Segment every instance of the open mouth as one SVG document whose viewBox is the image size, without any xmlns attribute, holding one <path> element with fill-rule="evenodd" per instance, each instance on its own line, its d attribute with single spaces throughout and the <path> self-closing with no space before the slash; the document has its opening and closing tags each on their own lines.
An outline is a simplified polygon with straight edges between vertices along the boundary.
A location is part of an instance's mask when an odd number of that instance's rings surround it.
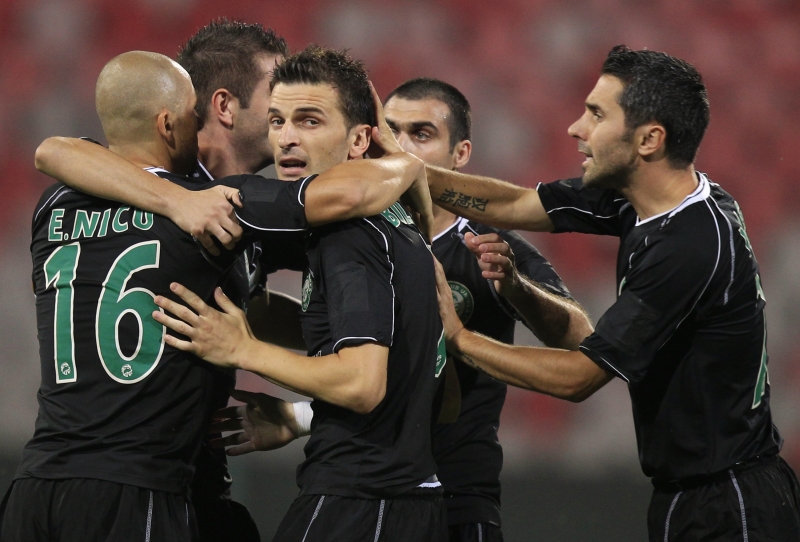
<svg viewBox="0 0 800 542">
<path fill-rule="evenodd" d="M 292 158 L 287 158 L 280 159 L 279 163 L 279 167 L 287 174 L 298 173 L 302 172 L 305 168 L 307 164 L 306 162 L 298 159 Z"/>
</svg>

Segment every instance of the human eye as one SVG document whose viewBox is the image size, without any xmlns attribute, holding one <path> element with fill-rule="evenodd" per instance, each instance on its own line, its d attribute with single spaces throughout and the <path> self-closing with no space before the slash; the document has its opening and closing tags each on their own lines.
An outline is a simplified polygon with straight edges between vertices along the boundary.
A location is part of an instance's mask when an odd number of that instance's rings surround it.
<svg viewBox="0 0 800 542">
<path fill-rule="evenodd" d="M 420 141 L 427 141 L 431 139 L 430 134 L 424 131 L 419 131 L 415 133 L 415 138 Z"/>
</svg>

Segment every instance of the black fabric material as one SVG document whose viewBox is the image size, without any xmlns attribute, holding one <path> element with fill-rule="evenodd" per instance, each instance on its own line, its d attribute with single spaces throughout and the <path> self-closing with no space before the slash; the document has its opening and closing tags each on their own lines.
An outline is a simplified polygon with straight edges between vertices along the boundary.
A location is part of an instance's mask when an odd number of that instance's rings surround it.
<svg viewBox="0 0 800 542">
<path fill-rule="evenodd" d="M 385 398 L 366 416 L 320 400 L 312 401 L 313 415 L 310 437 L 305 447 L 306 460 L 298 467 L 298 483 L 302 494 L 319 494 L 366 498 L 393 497 L 418 485 L 437 471 L 431 452 L 431 426 L 432 406 L 438 383 L 436 372 L 437 347 L 442 331 L 436 296 L 432 256 L 416 228 L 402 221 L 393 213 L 390 218 L 373 217 L 336 223 L 311 231 L 308 243 L 309 267 L 304 274 L 302 328 L 310 355 L 322 356 L 334 353 L 345 347 L 371 342 L 389 346 L 386 391 Z M 405 219 L 400 208 L 394 211 Z"/>
<path fill-rule="evenodd" d="M 503 542 L 504 538 L 501 528 L 497 525 L 489 523 L 462 523 L 464 524 L 450 525 L 448 542 Z"/>
<path fill-rule="evenodd" d="M 775 456 L 753 463 L 743 469 L 734 468 L 722 472 L 717 481 L 683 490 L 672 490 L 654 489 L 648 513 L 649 541 L 654 542 L 674 541 L 687 542 L 726 542 L 740 540 L 751 542 L 792 542 L 800 540 L 800 488 L 795 474 L 782 458 Z"/>
<path fill-rule="evenodd" d="M 435 426 L 433 441 L 434 456 L 438 467 L 437 475 L 444 488 L 449 524 L 485 522 L 500 525 L 500 476 L 503 460 L 503 453 L 497 434 L 506 393 L 506 385 L 460 362 L 454 362 L 461 390 L 461 410 L 455 423 Z M 511 305 L 497 294 L 492 281 L 484 279 L 474 254 L 464 244 L 464 233 L 471 232 L 477 234 L 498 233 L 511 246 L 518 271 L 554 294 L 571 299 L 569 292 L 549 262 L 529 243 L 517 233 L 493 228 L 459 218 L 451 227 L 434 240 L 431 249 L 442 265 L 453 290 L 454 300 L 459 299 L 465 326 L 471 330 L 509 344 L 513 343 L 515 324 L 520 318 Z"/>
<path fill-rule="evenodd" d="M 278 528 L 273 542 L 337 542 L 341 541 L 356 542 L 407 542 L 412 541 L 447 542 L 447 529 L 444 516 L 445 512 L 441 497 L 441 492 L 414 490 L 397 498 L 382 499 L 363 499 L 329 495 L 302 495 L 294 501 Z"/>
<path fill-rule="evenodd" d="M 161 540 L 188 542 L 197 540 L 197 528 L 193 509 L 184 496 L 101 480 L 77 478 L 58 480 L 48 480 L 33 478 L 22 478 L 14 481 L 9 491 L 0 526 L 0 542 L 95 542 Z"/>
<path fill-rule="evenodd" d="M 163 330 L 149 316 L 155 307 L 146 291 L 176 299 L 168 285 L 177 279 L 208 302 L 213 303 L 213 290 L 239 255 L 228 251 L 214 258 L 166 218 L 137 211 L 115 202 L 89 197 L 58 184 L 46 190 L 35 212 L 31 247 L 38 322 L 42 379 L 38 395 L 39 411 L 33 438 L 26 444 L 16 476 L 54 479 L 88 477 L 185 494 L 193 474 L 193 461 L 216 403 L 220 387 L 229 377 L 198 358 L 152 340 L 147 342 L 158 362 L 137 367 L 136 362 L 114 361 L 115 341 L 131 356 L 140 336 L 140 324 L 130 315 L 120 318 L 114 332 L 97 333 L 101 325 L 115 321 L 122 309 L 113 303 L 115 294 L 106 296 L 111 302 L 96 316 L 112 268 L 120 272 L 123 256 L 145 248 L 154 251 L 125 265 L 132 266 L 125 284 L 114 286 L 127 292 L 137 288 L 141 323 Z M 93 225 L 81 230 L 73 225 L 77 216 L 100 217 Z M 98 349 L 98 335 L 103 335 L 111 366 L 102 361 Z M 161 172 L 164 177 L 193 190 L 198 184 Z M 60 330 L 61 360 L 56 368 L 55 330 Z M 76 265 L 71 285 L 64 279 L 71 273 L 73 261 Z M 61 301 L 59 317 L 55 317 L 57 296 Z M 56 265 L 55 255 L 65 260 Z M 150 267 L 137 267 L 147 262 Z"/>
<path fill-rule="evenodd" d="M 642 469 L 647 476 L 670 480 L 714 473 L 743 460 L 760 455 L 775 455 L 783 442 L 772 422 L 767 366 L 765 302 L 758 267 L 738 204 L 727 192 L 698 173 L 698 187 L 678 208 L 640 223 L 633 207 L 615 192 L 582 188 L 579 179 L 539 186 L 537 191 L 557 230 L 620 235 L 617 269 L 617 301 L 602 317 L 595 332 L 582 342 L 581 351 L 610 373 L 628 381 Z"/>
<path fill-rule="evenodd" d="M 226 498 L 206 499 L 193 497 L 192 502 L 194 506 L 199 534 L 198 542 L 260 542 L 261 538 L 257 527 L 248 509 L 243 505 L 235 501 Z"/>
</svg>

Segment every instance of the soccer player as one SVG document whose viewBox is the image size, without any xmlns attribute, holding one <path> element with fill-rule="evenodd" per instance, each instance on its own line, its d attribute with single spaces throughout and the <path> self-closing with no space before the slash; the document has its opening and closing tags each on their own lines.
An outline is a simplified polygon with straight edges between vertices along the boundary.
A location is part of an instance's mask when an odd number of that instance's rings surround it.
<svg viewBox="0 0 800 542">
<path fill-rule="evenodd" d="M 175 290 L 197 313 L 162 297 L 157 301 L 184 322 L 153 313 L 157 320 L 189 338 L 189 342 L 170 336 L 167 340 L 176 347 L 197 353 L 212 363 L 252 371 L 284 387 L 313 397 L 314 414 L 305 460 L 298 469 L 299 494 L 279 526 L 275 541 L 351 540 L 443 540 L 445 536 L 440 486 L 431 450 L 431 429 L 434 398 L 445 359 L 437 307 L 432 257 L 419 231 L 400 205 L 393 205 L 378 216 L 342 222 L 311 231 L 307 247 L 309 266 L 304 274 L 302 322 L 309 358 L 254 339 L 243 314 L 218 291 L 217 300 L 224 312 L 215 311 L 182 286 L 174 285 Z M 270 112 L 270 138 L 280 179 L 303 179 L 345 161 L 362 162 L 376 124 L 371 91 L 362 65 L 341 53 L 312 46 L 282 62 L 273 73 Z M 389 131 L 384 144 L 394 139 Z"/>
<path fill-rule="evenodd" d="M 593 331 L 585 312 L 573 300 L 557 273 L 532 245 L 514 232 L 492 228 L 459 216 L 441 207 L 435 207 L 432 251 L 444 268 L 458 315 L 468 329 L 508 344 L 513 343 L 515 323 L 519 318 L 548 346 L 576 350 L 582 339 Z M 497 433 L 507 385 L 465 364 L 455 364 L 456 374 L 446 373 L 446 379 L 456 378 L 461 390 L 460 412 L 455 423 L 435 425 L 433 445 L 438 477 L 443 486 L 451 541 L 502 541 L 500 509 L 500 473 L 503 456 Z M 457 88 L 438 80 L 421 78 L 407 81 L 391 92 L 385 103 L 385 116 L 401 147 L 431 165 L 456 170 L 466 165 L 471 155 L 471 115 L 469 102 Z M 485 253 L 480 264 L 464 241 L 466 235 L 481 235 L 493 242 L 493 251 L 504 254 Z M 491 280 L 500 265 L 506 272 L 501 280 Z"/>
<path fill-rule="evenodd" d="M 702 78 L 693 66 L 667 54 L 618 46 L 609 53 L 598 81 L 586 100 L 584 115 L 568 129 L 585 158 L 583 178 L 538 185 L 536 190 L 520 188 L 500 181 L 429 168 L 432 196 L 444 207 L 455 210 L 458 199 L 481 200 L 481 208 L 458 209 L 467 216 L 500 226 L 542 231 L 569 231 L 620 236 L 617 270 L 617 301 L 599 320 L 596 331 L 583 341 L 578 352 L 530 348 L 514 349 L 465 330 L 455 314 L 450 296 L 440 295 L 448 348 L 453 354 L 507 383 L 575 401 L 586 399 L 615 376 L 629 384 L 642 470 L 655 484 L 647 521 L 651 540 L 800 540 L 799 490 L 795 474 L 778 454 L 783 441 L 771 420 L 767 367 L 765 301 L 758 267 L 739 206 L 729 194 L 692 166 L 709 118 L 709 106 Z M 439 291 L 448 289 L 443 274 L 439 273 Z M 482 245 L 481 235 L 470 241 L 476 248 Z"/>
<path fill-rule="evenodd" d="M 66 186 L 58 185 L 47 192 L 37 211 L 33 244 L 43 370 L 37 431 L 25 450 L 19 472 L 0 510 L 3 540 L 86 539 L 106 536 L 137 539 L 164 532 L 163 539 L 188 539 L 194 523 L 187 495 L 193 459 L 213 407 L 214 370 L 163 345 L 163 328 L 142 321 L 141 310 L 152 311 L 152 293 L 169 293 L 161 282 L 185 276 L 203 293 L 220 281 L 233 252 L 214 259 L 161 217 L 76 193 Z M 136 181 L 144 190 L 135 195 L 178 217 L 186 218 L 186 205 L 203 213 L 209 202 L 226 196 L 192 193 L 151 173 L 170 174 L 157 164 L 189 173 L 196 163 L 197 148 L 194 92 L 186 71 L 158 54 L 134 53 L 112 61 L 98 84 L 98 108 L 113 152 L 88 142 L 67 142 L 54 157 L 46 146 L 37 153 L 38 162 L 49 162 L 54 172 L 72 180 L 86 174 L 112 193 L 126 193 L 130 188 L 112 186 L 127 174 L 136 179 L 142 165 L 155 166 Z M 352 167 L 345 163 L 312 180 L 294 184 L 258 178 L 257 182 L 241 182 L 237 186 L 252 208 L 263 212 L 262 227 L 284 230 L 380 211 L 412 186 L 430 202 L 421 161 L 401 152 Z M 53 510 L 41 501 L 71 504 Z M 144 236 L 146 253 L 134 242 Z M 53 360 L 57 360 L 56 375 L 52 375 Z M 193 183 L 171 177 L 185 186 Z"/>
</svg>

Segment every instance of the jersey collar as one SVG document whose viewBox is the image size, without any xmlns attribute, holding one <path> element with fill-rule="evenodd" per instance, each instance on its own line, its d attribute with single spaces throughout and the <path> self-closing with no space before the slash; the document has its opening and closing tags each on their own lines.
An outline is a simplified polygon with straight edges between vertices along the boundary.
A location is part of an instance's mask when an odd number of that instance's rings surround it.
<svg viewBox="0 0 800 542">
<path fill-rule="evenodd" d="M 685 197 L 683 201 L 677 206 L 667 211 L 658 214 L 641 221 L 637 216 L 636 226 L 642 225 L 661 217 L 667 216 L 667 218 L 671 218 L 684 209 L 697 202 L 702 201 L 708 198 L 710 194 L 710 184 L 705 174 L 697 172 L 698 180 L 698 186 L 692 193 Z"/>
</svg>

